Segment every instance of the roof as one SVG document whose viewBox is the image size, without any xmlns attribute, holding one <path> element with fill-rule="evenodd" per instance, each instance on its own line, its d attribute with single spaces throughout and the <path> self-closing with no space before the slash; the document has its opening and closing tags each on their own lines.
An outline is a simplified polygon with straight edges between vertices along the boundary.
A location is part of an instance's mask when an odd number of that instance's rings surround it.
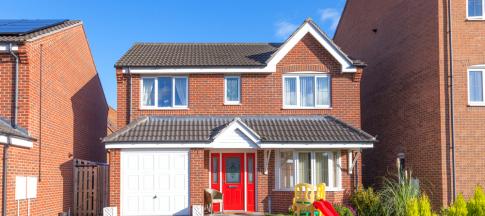
<svg viewBox="0 0 485 216">
<path fill-rule="evenodd" d="M 361 130 L 350 125 L 332 116 L 326 115 L 322 116 L 238 116 L 192 116 L 170 117 L 153 116 L 140 118 L 102 140 L 106 143 L 146 143 L 203 142 L 208 143 L 212 142 L 216 134 L 223 129 L 231 122 L 237 119 L 241 121 L 260 136 L 262 143 L 270 143 L 275 142 L 282 143 L 289 142 L 293 143 L 297 142 L 334 143 L 371 143 L 376 141 L 374 137 Z"/>
<path fill-rule="evenodd" d="M 26 130 L 19 128 L 13 128 L 10 123 L 5 120 L 1 118 L 0 119 L 0 135 L 4 135 L 11 136 L 28 139 L 30 140 L 34 140 L 26 131 Z"/>
<path fill-rule="evenodd" d="M 236 66 L 240 67 L 249 66 L 265 66 L 272 54 L 276 52 L 282 43 L 137 43 L 127 51 L 115 65 L 116 67 L 134 66 L 169 67 L 220 66 Z"/>
<path fill-rule="evenodd" d="M 366 66 L 363 62 L 349 58 L 311 19 L 306 19 L 292 35 L 283 43 L 136 43 L 116 62 L 115 67 L 144 67 L 167 68 L 177 68 L 232 67 L 258 67 L 263 68 L 269 64 L 276 57 L 279 52 L 284 53 L 289 50 L 284 49 L 285 45 L 292 46 L 292 39 L 297 36 L 300 30 L 304 31 L 307 24 L 316 30 L 316 34 L 324 38 L 324 43 L 328 43 L 332 50 L 334 50 L 339 59 L 355 66 Z"/>
<path fill-rule="evenodd" d="M 60 30 L 77 25 L 81 24 L 82 22 L 78 20 L 66 20 L 55 25 L 54 25 L 47 28 L 42 28 L 38 30 L 25 34 L 18 34 L 14 35 L 10 34 L 4 34 L 0 33 L 0 42 L 23 42 L 41 36 L 53 33 Z"/>
</svg>

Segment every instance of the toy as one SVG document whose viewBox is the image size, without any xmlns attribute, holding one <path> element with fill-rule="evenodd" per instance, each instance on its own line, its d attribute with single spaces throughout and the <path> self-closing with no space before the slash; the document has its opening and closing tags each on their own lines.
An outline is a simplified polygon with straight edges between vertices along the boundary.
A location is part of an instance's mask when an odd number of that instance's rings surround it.
<svg viewBox="0 0 485 216">
<path fill-rule="evenodd" d="M 316 195 L 315 192 L 315 187 L 310 184 L 302 183 L 295 186 L 295 193 L 292 208 L 296 216 L 304 215 L 319 216 L 338 216 L 340 215 L 336 212 L 331 203 L 325 200 L 325 193 L 326 185 L 323 183 L 316 185 Z"/>
</svg>

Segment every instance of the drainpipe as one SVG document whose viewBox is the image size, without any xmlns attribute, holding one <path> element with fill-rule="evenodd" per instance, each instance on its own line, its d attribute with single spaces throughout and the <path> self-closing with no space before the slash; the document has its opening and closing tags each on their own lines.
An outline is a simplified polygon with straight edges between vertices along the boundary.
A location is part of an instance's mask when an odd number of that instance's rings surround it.
<svg viewBox="0 0 485 216">
<path fill-rule="evenodd" d="M 7 165 L 8 159 L 8 150 L 9 146 L 11 143 L 11 139 L 9 135 L 7 135 L 7 144 L 4 145 L 3 154 L 3 158 L 2 177 L 2 216 L 7 216 L 6 212 L 7 210 L 7 203 L 6 198 L 7 200 L 7 173 L 8 163 Z"/>
<path fill-rule="evenodd" d="M 7 180 L 8 158 L 8 150 L 10 143 L 11 145 L 11 140 L 10 136 L 7 136 L 7 143 L 8 144 L 4 145 L 3 154 L 2 187 L 2 216 L 6 216 L 7 204 Z M 13 128 L 17 128 L 18 106 L 18 87 L 19 59 L 18 55 L 15 54 L 13 50 L 13 45 L 11 42 L 9 45 L 9 53 L 14 57 L 15 61 L 14 69 L 15 77 L 14 103 L 14 113 L 12 118 L 13 118 L 11 123 Z"/>
<path fill-rule="evenodd" d="M 127 71 L 129 76 L 129 100 L 128 109 L 129 109 L 128 116 L 129 114 L 128 118 L 128 122 L 127 124 L 131 123 L 132 113 L 132 78 L 131 69 L 128 67 Z"/>
<path fill-rule="evenodd" d="M 449 56 L 449 60 L 450 92 L 450 116 L 451 120 L 450 124 L 451 136 L 451 151 L 452 157 L 451 155 L 452 177 L 452 201 L 454 201 L 456 196 L 456 170 L 455 147 L 456 149 L 455 140 L 455 133 L 454 124 L 455 120 L 454 111 L 454 101 L 453 78 L 454 71 L 453 64 L 453 54 L 452 31 L 452 22 L 451 17 L 452 13 L 451 9 L 452 3 L 451 5 L 452 0 L 448 0 L 448 4 L 447 8 L 448 16 L 447 22 L 448 26 L 448 36 Z"/>
</svg>

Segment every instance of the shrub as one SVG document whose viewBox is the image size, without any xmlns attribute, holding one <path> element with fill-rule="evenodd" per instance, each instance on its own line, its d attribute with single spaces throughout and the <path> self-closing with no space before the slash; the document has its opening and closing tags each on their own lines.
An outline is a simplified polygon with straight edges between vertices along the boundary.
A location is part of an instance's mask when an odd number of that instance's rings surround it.
<svg viewBox="0 0 485 216">
<path fill-rule="evenodd" d="M 355 193 L 352 196 L 350 200 L 358 215 L 361 216 L 377 216 L 382 215 L 380 200 L 380 198 L 378 194 L 374 192 L 375 191 L 371 188 L 366 188 L 368 189 L 360 189 Z"/>
<path fill-rule="evenodd" d="M 460 194 L 455 201 L 449 208 L 444 210 L 443 214 L 449 216 L 467 216 L 468 214 L 468 212 L 466 202 L 461 194 Z"/>
<path fill-rule="evenodd" d="M 412 198 L 414 199 L 408 200 L 406 207 L 407 213 L 406 215 L 409 216 L 419 216 L 419 204 L 417 199 L 416 198 Z"/>
<path fill-rule="evenodd" d="M 436 214 L 432 212 L 432 209 L 431 204 L 428 197 L 424 193 L 419 199 L 419 215 L 422 216 L 432 216 L 436 215 Z"/>
<path fill-rule="evenodd" d="M 475 190 L 474 196 L 468 201 L 467 206 L 468 213 L 469 215 L 480 216 L 485 216 L 485 195 L 481 187 L 479 186 L 477 186 Z"/>
<path fill-rule="evenodd" d="M 383 187 L 380 192 L 382 203 L 382 208 L 385 215 L 400 216 L 405 216 L 407 212 L 407 206 L 409 201 L 410 203 L 412 199 L 418 199 L 420 195 L 420 191 L 419 186 L 413 179 L 411 175 L 406 173 L 399 178 L 384 178 Z"/>
<path fill-rule="evenodd" d="M 354 216 L 354 214 L 351 209 L 348 208 L 348 207 L 341 205 L 337 204 L 333 206 L 339 215 L 340 216 Z"/>
</svg>

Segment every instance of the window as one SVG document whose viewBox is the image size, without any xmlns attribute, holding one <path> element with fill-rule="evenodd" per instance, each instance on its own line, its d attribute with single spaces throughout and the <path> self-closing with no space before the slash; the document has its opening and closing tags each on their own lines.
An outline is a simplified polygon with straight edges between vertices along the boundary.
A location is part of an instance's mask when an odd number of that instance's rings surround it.
<svg viewBox="0 0 485 216">
<path fill-rule="evenodd" d="M 220 182 L 218 181 L 219 167 L 218 169 L 219 165 L 218 157 L 212 157 L 212 183 L 216 183 Z"/>
<path fill-rule="evenodd" d="M 485 7 L 485 0 L 467 0 L 467 18 L 470 19 L 485 19 L 484 13 Z"/>
<path fill-rule="evenodd" d="M 240 104 L 240 85 L 241 85 L 240 81 L 240 77 L 236 76 L 227 76 L 229 77 L 225 77 L 225 104 Z"/>
<path fill-rule="evenodd" d="M 294 188 L 294 182 L 301 183 L 308 183 L 313 184 L 326 183 L 328 190 L 339 190 L 341 186 L 340 156 L 340 152 L 320 151 L 310 151 L 312 152 L 304 151 L 300 152 L 288 151 L 280 151 L 277 155 L 276 163 L 277 175 L 276 188 L 279 190 L 290 190 Z"/>
<path fill-rule="evenodd" d="M 248 157 L 247 160 L 248 160 L 247 163 L 247 168 L 248 166 L 247 170 L 248 180 L 249 183 L 253 183 L 254 181 L 254 159 L 252 157 Z"/>
<path fill-rule="evenodd" d="M 484 84 L 485 75 L 484 77 L 485 69 L 469 69 L 468 72 L 468 101 L 469 105 L 481 106 L 485 106 L 485 102 L 484 97 L 485 93 Z"/>
<path fill-rule="evenodd" d="M 286 75 L 283 79 L 283 106 L 286 108 L 326 108 L 330 107 L 331 100 L 330 99 L 331 94 L 330 87 L 330 75 Z"/>
<path fill-rule="evenodd" d="M 154 109 L 157 108 L 186 108 L 188 105 L 188 77 L 165 77 L 143 77 L 142 79 L 141 92 L 142 96 L 141 107 L 144 108 Z"/>
</svg>

